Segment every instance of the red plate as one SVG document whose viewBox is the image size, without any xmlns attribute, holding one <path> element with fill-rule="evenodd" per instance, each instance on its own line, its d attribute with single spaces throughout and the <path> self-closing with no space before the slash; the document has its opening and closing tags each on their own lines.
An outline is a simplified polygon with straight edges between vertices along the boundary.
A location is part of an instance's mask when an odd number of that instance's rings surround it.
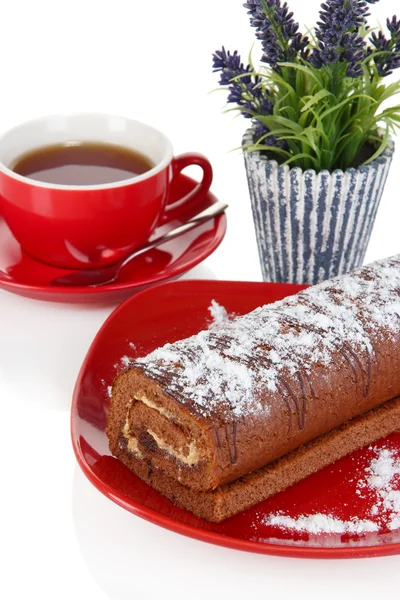
<svg viewBox="0 0 400 600">
<path fill-rule="evenodd" d="M 69 272 L 65 270 L 42 263 L 24 252 L 0 215 L 0 288 L 28 297 L 36 299 L 64 302 L 100 302 L 106 300 L 114 301 L 157 282 L 176 278 L 205 259 L 219 246 L 226 232 L 226 215 L 221 215 L 197 227 L 193 230 L 140 256 L 124 268 L 116 282 L 98 287 L 50 287 L 51 280 Z M 178 199 L 193 189 L 197 182 L 182 174 L 176 179 L 171 187 L 171 196 Z M 210 191 L 201 202 L 196 204 L 196 212 L 200 212 L 218 200 Z M 154 230 L 152 237 L 157 237 L 173 227 L 178 226 L 183 221 L 175 221 Z M 188 210 L 183 216 L 183 220 L 190 218 L 193 214 Z"/>
<path fill-rule="evenodd" d="M 262 304 L 275 301 L 300 290 L 301 285 L 206 281 L 202 280 L 168 283 L 152 288 L 132 297 L 115 310 L 98 333 L 83 364 L 75 387 L 71 418 L 72 442 L 79 464 L 91 482 L 105 495 L 124 508 L 152 522 L 185 535 L 227 547 L 261 553 L 303 557 L 319 557 L 332 558 L 386 555 L 400 553 L 400 531 L 370 533 L 360 536 L 353 535 L 292 533 L 282 528 L 269 526 L 262 523 L 264 515 L 280 511 L 293 518 L 305 514 L 324 513 L 346 521 L 354 517 L 373 520 L 369 515 L 373 500 L 357 495 L 356 486 L 374 452 L 366 448 L 347 457 L 270 499 L 220 524 L 210 524 L 175 506 L 168 500 L 145 484 L 109 453 L 105 429 L 109 399 L 107 389 L 121 365 L 121 358 L 140 356 L 167 342 L 172 342 L 196 333 L 207 327 L 211 320 L 208 308 L 213 298 L 231 313 L 244 314 Z M 386 446 L 400 453 L 400 432 L 373 446 Z"/>
</svg>

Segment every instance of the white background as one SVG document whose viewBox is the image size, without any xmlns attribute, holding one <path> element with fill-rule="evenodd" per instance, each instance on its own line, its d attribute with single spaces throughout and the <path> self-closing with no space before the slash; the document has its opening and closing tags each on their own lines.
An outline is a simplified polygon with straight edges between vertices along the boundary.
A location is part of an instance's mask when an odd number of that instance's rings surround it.
<svg viewBox="0 0 400 600">
<path fill-rule="evenodd" d="M 398 596 L 399 556 L 359 560 L 310 561 L 254 555 L 208 545 L 166 531 L 129 514 L 106 499 L 86 480 L 75 463 L 69 437 L 69 408 L 74 381 L 91 340 L 114 306 L 59 305 L 25 299 L 0 290 L 1 511 L 0 536 L 7 560 L 1 559 L 0 596 L 6 600 L 38 597 L 43 600 L 75 598 L 160 600 L 196 598 L 298 598 L 386 598 Z M 214 193 L 230 204 L 227 236 L 219 250 L 188 276 L 224 279 L 261 280 L 241 155 L 228 152 L 239 145 L 245 125 L 243 119 L 220 115 L 226 97 L 222 91 L 207 95 L 216 85 L 217 77 L 211 73 L 211 53 L 222 45 L 240 50 L 245 58 L 254 40 L 245 11 L 238 0 L 69 0 L 1 1 L 0 22 L 1 88 L 0 105 L 0 132 L 21 121 L 46 114 L 80 111 L 110 112 L 145 121 L 163 130 L 172 139 L 176 153 L 193 150 L 207 154 L 215 169 Z M 399 183 L 400 155 L 398 151 L 378 215 L 367 257 L 368 261 L 399 252 Z M 291 2 L 301 23 L 313 24 L 317 16 L 318 0 Z M 399 0 L 383 0 L 371 10 L 382 20 L 396 11 Z"/>
</svg>

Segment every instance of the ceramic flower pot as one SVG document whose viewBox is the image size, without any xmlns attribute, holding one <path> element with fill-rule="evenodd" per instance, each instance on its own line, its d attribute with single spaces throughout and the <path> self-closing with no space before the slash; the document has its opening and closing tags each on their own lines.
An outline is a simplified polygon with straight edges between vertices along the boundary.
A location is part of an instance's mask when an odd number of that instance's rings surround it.
<svg viewBox="0 0 400 600">
<path fill-rule="evenodd" d="M 244 153 L 245 162 L 262 273 L 264 281 L 314 284 L 349 271 L 362 264 L 394 152 L 394 144 L 391 140 L 384 153 L 370 164 L 346 170 L 322 171 L 318 174 L 314 171 L 282 166 L 257 152 Z M 242 144 L 253 143 L 252 130 L 247 130 Z"/>
</svg>

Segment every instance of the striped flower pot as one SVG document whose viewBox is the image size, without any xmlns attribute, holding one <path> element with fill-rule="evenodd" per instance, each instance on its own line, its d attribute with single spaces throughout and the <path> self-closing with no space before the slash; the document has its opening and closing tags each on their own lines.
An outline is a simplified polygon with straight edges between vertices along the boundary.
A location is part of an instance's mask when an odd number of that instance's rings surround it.
<svg viewBox="0 0 400 600">
<path fill-rule="evenodd" d="M 322 171 L 318 174 L 313 170 L 305 170 L 280 165 L 274 160 L 269 160 L 258 152 L 245 152 L 244 156 L 262 272 L 264 281 L 314 284 L 349 271 L 363 263 L 371 232 L 394 152 L 394 145 L 392 140 L 383 154 L 370 164 L 346 170 Z M 253 143 L 252 131 L 247 130 L 242 144 Z"/>
</svg>

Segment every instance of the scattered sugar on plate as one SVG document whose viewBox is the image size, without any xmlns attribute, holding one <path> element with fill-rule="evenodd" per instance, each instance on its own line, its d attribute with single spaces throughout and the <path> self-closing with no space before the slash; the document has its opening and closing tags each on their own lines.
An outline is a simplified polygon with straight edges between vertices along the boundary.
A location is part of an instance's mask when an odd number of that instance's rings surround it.
<svg viewBox="0 0 400 600">
<path fill-rule="evenodd" d="M 208 309 L 212 317 L 212 321 L 207 329 L 213 329 L 213 328 L 222 326 L 229 322 L 231 318 L 224 306 L 220 305 L 217 301 L 213 299 Z"/>
<path fill-rule="evenodd" d="M 382 449 L 376 458 L 372 460 L 367 470 L 367 484 L 368 488 L 376 493 L 376 501 L 371 511 L 374 515 L 381 515 L 387 519 L 386 524 L 389 530 L 394 530 L 400 527 L 400 490 L 396 489 L 399 483 L 400 469 L 400 458 L 396 456 L 393 452 L 387 449 Z"/>
<path fill-rule="evenodd" d="M 313 534 L 330 533 L 342 534 L 346 533 L 355 534 L 360 534 L 380 531 L 381 529 L 386 528 L 392 531 L 400 528 L 400 492 L 399 488 L 400 478 L 400 457 L 387 448 L 381 448 L 366 468 L 362 477 L 357 484 L 356 495 L 363 497 L 361 490 L 366 490 L 374 497 L 374 502 L 370 510 L 370 515 L 375 520 L 359 519 L 355 516 L 345 522 L 330 514 L 317 513 L 313 514 L 302 514 L 294 518 L 285 515 L 281 512 L 268 514 L 262 520 L 264 525 L 278 526 L 289 530 Z"/>
<path fill-rule="evenodd" d="M 133 360 L 126 355 L 123 355 L 118 362 L 114 364 L 114 368 L 118 370 L 122 368 L 122 367 L 126 367 L 130 365 L 132 361 Z"/>
<path fill-rule="evenodd" d="M 343 521 L 330 515 L 319 513 L 311 515 L 301 515 L 297 518 L 293 518 L 277 513 L 266 516 L 264 523 L 266 524 L 278 526 L 295 531 L 307 532 L 312 534 L 329 533 L 361 533 L 378 531 L 379 528 L 377 524 L 369 520 L 359 520 L 355 519 L 347 521 Z"/>
</svg>

